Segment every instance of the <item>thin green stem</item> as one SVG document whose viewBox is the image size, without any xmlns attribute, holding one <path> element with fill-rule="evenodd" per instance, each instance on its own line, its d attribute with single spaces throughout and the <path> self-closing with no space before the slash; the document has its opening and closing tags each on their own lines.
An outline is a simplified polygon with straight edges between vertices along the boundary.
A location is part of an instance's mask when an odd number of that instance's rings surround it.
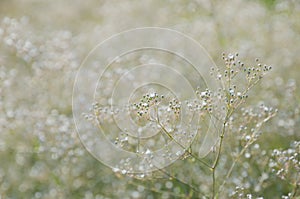
<svg viewBox="0 0 300 199">
<path fill-rule="evenodd" d="M 213 196 L 212 194 L 212 199 L 216 198 L 215 197 L 215 189 L 216 185 L 215 174 L 215 169 L 212 169 L 213 184 L 212 188 L 212 192 Z"/>
<path fill-rule="evenodd" d="M 267 121 L 276 115 L 274 114 L 272 114 L 268 116 L 263 122 L 257 124 L 260 124 L 259 127 L 260 128 L 257 128 L 255 132 L 254 132 L 252 137 L 245 146 L 236 157 L 233 162 L 230 168 L 227 173 L 223 182 L 218 191 L 218 194 L 221 193 L 224 187 L 227 182 L 227 181 L 231 174 L 237 162 L 240 158 L 251 145 L 256 141 L 255 137 L 254 137 L 261 128 L 262 127 L 262 123 Z"/>
<path fill-rule="evenodd" d="M 169 178 L 174 179 L 178 182 L 182 184 L 183 184 L 188 187 L 195 192 L 199 194 L 201 194 L 201 192 L 199 191 L 194 187 L 187 183 L 183 181 L 178 178 L 175 177 L 167 172 L 160 168 L 156 167 L 156 169 L 168 176 Z"/>
<path fill-rule="evenodd" d="M 229 108 L 228 110 L 223 124 L 222 131 L 220 137 L 219 145 L 217 153 L 216 158 L 211 168 L 212 172 L 212 178 L 213 182 L 212 191 L 212 198 L 214 199 L 216 196 L 215 189 L 216 191 L 216 178 L 215 174 L 216 168 L 218 165 L 220 159 L 222 148 L 223 141 L 226 129 L 226 125 L 229 117 L 232 112 L 233 111 L 229 112 Z"/>
<path fill-rule="evenodd" d="M 299 183 L 297 180 L 294 185 L 293 184 L 294 188 L 292 192 L 292 198 L 296 198 L 299 187 Z M 297 174 L 297 178 L 296 179 L 298 178 L 299 174 Z"/>
<path fill-rule="evenodd" d="M 180 143 L 166 130 L 164 126 L 160 123 L 159 118 L 157 118 L 157 123 L 161 128 L 163 131 L 168 137 L 182 148 L 186 151 L 184 152 L 186 152 L 196 160 L 203 164 L 209 168 L 211 168 L 211 166 L 207 163 L 197 157 L 188 150 L 184 149 L 187 147 L 185 147 Z"/>
<path fill-rule="evenodd" d="M 212 199 L 214 199 L 216 196 L 216 169 L 219 163 L 220 158 L 222 150 L 223 141 L 226 130 L 226 125 L 228 121 L 229 117 L 230 117 L 234 110 L 231 106 L 231 97 L 229 93 L 228 95 L 227 110 L 223 124 L 222 129 L 220 136 L 219 146 L 218 149 L 216 157 L 211 169 L 212 169 L 212 179 L 213 183 L 212 188 Z M 231 75 L 230 66 L 229 64 L 227 71 L 228 69 L 228 89 L 230 88 L 231 84 Z"/>
<path fill-rule="evenodd" d="M 193 154 L 192 154 L 190 150 L 186 150 L 186 147 L 184 146 L 180 143 L 166 130 L 164 126 L 160 121 L 157 107 L 155 107 L 156 115 L 157 115 L 156 117 L 156 121 L 157 123 L 161 128 L 166 135 L 173 141 L 177 144 L 183 149 L 192 157 L 196 160 L 203 164 L 204 165 L 209 168 L 211 168 L 211 166 L 207 163 L 197 157 Z"/>
</svg>

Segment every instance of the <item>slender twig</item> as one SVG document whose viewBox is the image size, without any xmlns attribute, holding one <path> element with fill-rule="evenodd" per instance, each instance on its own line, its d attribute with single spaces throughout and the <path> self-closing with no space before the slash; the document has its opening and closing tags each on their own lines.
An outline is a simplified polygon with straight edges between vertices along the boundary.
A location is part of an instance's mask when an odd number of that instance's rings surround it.
<svg viewBox="0 0 300 199">
<path fill-rule="evenodd" d="M 216 158 L 211 168 L 212 172 L 212 178 L 213 182 L 212 189 L 212 198 L 214 199 L 215 197 L 216 181 L 215 174 L 216 168 L 219 162 L 222 146 L 224 135 L 225 134 L 227 119 L 227 115 L 223 124 L 222 131 L 220 137 L 219 145 L 217 153 Z"/>
<path fill-rule="evenodd" d="M 166 130 L 164 126 L 160 121 L 158 112 L 157 107 L 155 107 L 156 115 L 156 121 L 157 123 L 161 128 L 166 135 L 173 141 L 177 144 L 183 149 L 192 157 L 196 160 L 203 164 L 204 165 L 209 168 L 211 168 L 211 166 L 207 163 L 200 159 L 198 157 L 191 153 L 191 151 L 185 149 L 187 148 L 180 143 Z"/>
<path fill-rule="evenodd" d="M 233 169 L 240 158 L 245 152 L 256 140 L 253 135 L 252 138 L 253 139 L 250 139 L 243 149 L 240 152 L 233 161 L 230 168 L 227 173 L 223 182 L 218 191 L 218 195 L 222 191 L 225 185 L 233 170 Z M 267 118 L 262 121 L 264 122 L 260 122 L 258 126 L 259 126 L 253 134 L 254 135 L 256 135 L 259 130 L 261 129 L 262 125 L 261 125 L 262 123 L 267 121 L 276 115 L 274 114 L 272 114 L 267 117 Z"/>
<path fill-rule="evenodd" d="M 211 168 L 212 172 L 212 179 L 213 183 L 212 188 L 212 199 L 214 199 L 216 196 L 216 176 L 215 174 L 217 166 L 218 166 L 221 154 L 223 141 L 225 135 L 227 122 L 234 110 L 231 105 L 230 98 L 231 98 L 229 94 L 227 93 L 228 95 L 227 110 L 223 124 L 222 129 L 220 136 L 219 146 L 215 160 Z M 230 88 L 231 84 L 231 74 L 230 70 L 231 66 L 229 63 L 228 68 L 228 88 Z"/>
<path fill-rule="evenodd" d="M 292 198 L 296 198 L 296 194 L 297 194 L 299 187 L 299 185 L 296 181 L 296 183 L 293 190 L 292 194 Z"/>
<path fill-rule="evenodd" d="M 190 184 L 183 181 L 178 178 L 175 177 L 162 169 L 155 166 L 157 170 L 158 170 L 166 175 L 171 178 L 176 180 L 178 182 L 185 185 L 195 192 L 199 194 L 201 194 L 201 192 L 199 191 L 194 187 L 190 185 Z"/>
</svg>

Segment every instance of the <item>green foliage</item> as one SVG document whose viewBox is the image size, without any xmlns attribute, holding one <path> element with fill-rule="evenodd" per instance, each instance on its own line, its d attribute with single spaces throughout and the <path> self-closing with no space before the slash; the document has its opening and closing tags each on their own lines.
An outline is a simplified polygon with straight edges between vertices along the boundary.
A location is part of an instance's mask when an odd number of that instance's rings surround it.
<svg viewBox="0 0 300 199">
<path fill-rule="evenodd" d="M 40 2 L 30 1 L 0 1 L 0 163 L 0 198 L 139 198 L 300 198 L 299 163 L 300 118 L 299 87 L 300 44 L 299 35 L 299 1 L 268 0 L 254 1 L 183 1 L 177 0 L 169 1 L 85 1 L 47 1 Z M 197 101 L 189 101 L 192 111 L 200 115 L 203 123 L 207 122 L 212 117 L 220 119 L 222 125 L 213 128 L 219 132 L 218 143 L 204 156 L 198 157 L 199 146 L 203 140 L 197 136 L 191 146 L 181 154 L 179 159 L 169 166 L 154 172 L 137 175 L 124 175 L 103 165 L 85 150 L 76 132 L 76 128 L 73 122 L 71 106 L 72 90 L 76 73 L 88 51 L 97 43 L 117 32 L 137 26 L 159 26 L 172 28 L 190 35 L 204 46 L 218 65 L 209 71 L 219 87 L 196 90 Z M 149 107 L 139 105 L 143 97 L 137 99 L 131 113 L 140 123 L 146 123 L 152 120 L 162 128 L 166 125 L 172 126 L 169 120 L 177 122 L 181 109 L 180 102 L 165 94 L 157 92 L 157 97 L 150 99 Z M 165 134 L 158 144 L 164 145 L 164 139 L 171 141 L 178 139 L 166 129 Z M 159 115 L 159 120 L 147 111 L 162 111 L 169 108 L 173 111 Z M 119 142 L 120 146 L 132 151 L 136 149 L 134 145 Z M 240 51 L 239 55 L 233 54 L 220 54 L 224 51 Z M 260 60 L 275 66 L 270 70 L 269 65 L 263 65 Z M 157 98 L 165 103 L 151 102 Z"/>
</svg>

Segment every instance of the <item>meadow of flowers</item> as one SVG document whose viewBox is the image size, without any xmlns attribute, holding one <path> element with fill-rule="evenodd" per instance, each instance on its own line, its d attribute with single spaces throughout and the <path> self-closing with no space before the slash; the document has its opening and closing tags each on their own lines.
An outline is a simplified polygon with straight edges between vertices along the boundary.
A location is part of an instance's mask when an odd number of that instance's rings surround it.
<svg viewBox="0 0 300 199">
<path fill-rule="evenodd" d="M 265 198 L 300 199 L 300 194 L 300 50 L 300 0 L 237 0 L 227 1 L 189 0 L 142 0 L 102 0 L 72 1 L 2 0 L 0 4 L 0 199 L 13 198 L 82 198 L 89 199 L 124 198 Z M 168 34 L 155 35 L 161 40 L 156 45 L 167 45 L 174 49 L 181 49 L 207 68 L 199 74 L 186 60 L 167 51 L 158 51 L 154 49 L 144 49 L 117 57 L 106 57 L 139 42 L 151 40 L 155 37 L 136 37 L 132 40 L 113 46 L 108 45 L 94 55 L 89 53 L 98 44 L 119 32 L 142 27 L 160 27 L 178 31 L 202 45 L 206 56 L 192 54 L 199 52 L 192 46 L 185 46 L 178 42 L 168 42 Z M 96 85 L 91 101 L 88 97 L 91 84 Z M 98 128 L 106 135 L 88 133 Z M 114 60 L 109 66 L 102 63 L 104 59 Z M 83 67 L 88 64 L 93 68 L 88 71 Z M 148 78 L 152 81 L 147 85 L 142 83 Z M 111 144 L 101 143 L 104 139 Z M 113 151 L 106 148 L 113 145 Z"/>
</svg>

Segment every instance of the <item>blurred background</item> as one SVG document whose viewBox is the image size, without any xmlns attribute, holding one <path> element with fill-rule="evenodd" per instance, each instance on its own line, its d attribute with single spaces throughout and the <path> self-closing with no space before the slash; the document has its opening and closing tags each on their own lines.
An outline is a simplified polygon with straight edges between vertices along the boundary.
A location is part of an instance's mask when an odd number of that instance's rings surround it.
<svg viewBox="0 0 300 199">
<path fill-rule="evenodd" d="M 138 27 L 153 26 L 175 29 L 190 36 L 200 43 L 209 53 L 217 65 L 223 65 L 222 52 L 239 52 L 240 58 L 249 63 L 258 58 L 264 63 L 273 66 L 273 70 L 250 93 L 249 103 L 255 105 L 261 102 L 278 109 L 278 115 L 263 127 L 263 133 L 258 142 L 260 153 L 266 156 L 250 159 L 248 167 L 255 168 L 245 176 L 241 176 L 242 167 L 233 174 L 224 197 L 226 199 L 238 184 L 255 197 L 280 198 L 294 190 L 292 185 L 272 174 L 260 158 L 267 161 L 271 156 L 273 149 L 288 149 L 294 141 L 300 141 L 300 96 L 299 92 L 300 64 L 300 0 L 234 0 L 230 1 L 186 0 L 126 0 L 122 1 L 112 0 L 66 0 L 62 1 L 30 0 L 0 0 L 0 198 L 154 198 L 175 198 L 181 194 L 197 198 L 186 185 L 168 177 L 139 180 L 116 174 L 110 169 L 98 162 L 85 150 L 77 136 L 72 116 L 72 91 L 76 72 L 87 53 L 98 43 L 118 32 Z M 208 175 L 199 166 L 182 168 L 182 162 L 170 168 L 170 172 L 178 173 L 178 179 L 183 178 L 205 193 L 209 193 L 209 183 L 204 179 L 194 180 L 186 176 L 193 176 L 194 172 L 200 176 Z M 295 169 L 291 175 L 299 175 Z"/>
</svg>

